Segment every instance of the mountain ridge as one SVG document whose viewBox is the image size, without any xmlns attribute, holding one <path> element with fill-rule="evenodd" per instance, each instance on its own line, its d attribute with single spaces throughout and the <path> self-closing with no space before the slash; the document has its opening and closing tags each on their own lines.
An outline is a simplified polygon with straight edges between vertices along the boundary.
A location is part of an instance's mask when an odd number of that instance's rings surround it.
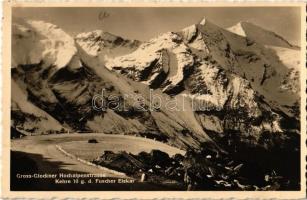
<svg viewBox="0 0 307 200">
<path fill-rule="evenodd" d="M 247 21 L 241 21 L 231 27 L 227 28 L 228 31 L 235 33 L 244 37 L 246 37 L 256 41 L 264 45 L 270 45 L 274 46 L 285 47 L 294 49 L 298 49 L 301 47 L 292 44 L 285 39 L 281 36 L 273 32 L 263 28 L 258 25 L 252 23 Z"/>
<path fill-rule="evenodd" d="M 282 81 L 291 82 L 294 77 L 287 77 L 291 70 L 285 67 L 278 69 L 283 64 L 275 53 L 255 41 L 248 41 L 243 37 L 218 27 L 205 18 L 198 23 L 177 32 L 168 32 L 146 42 L 131 41 L 102 31 L 97 31 L 81 34 L 74 39 L 73 50 L 66 57 L 64 62 L 58 62 L 57 58 L 66 43 L 55 42 L 44 32 L 36 31 L 41 27 L 33 26 L 29 30 L 46 36 L 37 38 L 30 36 L 36 45 L 32 46 L 27 56 L 35 54 L 42 44 L 50 44 L 55 50 L 45 54 L 38 54 L 37 59 L 15 59 L 14 66 L 18 70 L 12 70 L 14 80 L 18 83 L 22 83 L 30 95 L 29 99 L 36 106 L 44 110 L 61 124 L 73 131 L 90 131 L 110 133 L 137 134 L 144 136 L 156 138 L 182 148 L 198 148 L 202 142 L 206 143 L 214 149 L 223 150 L 220 140 L 227 136 L 228 132 L 235 132 L 239 134 L 243 143 L 249 142 L 264 147 L 259 141 L 263 133 L 279 134 L 281 139 L 290 132 L 297 134 L 297 119 L 292 128 L 286 127 L 285 123 L 296 116 L 295 110 L 300 99 L 295 99 L 290 86 L 283 88 L 280 93 L 272 93 L 272 87 L 280 88 Z M 104 99 L 107 103 L 106 110 L 99 112 L 92 109 L 92 99 L 95 95 L 100 94 L 103 88 L 107 89 Z M 162 107 L 154 110 L 138 110 L 141 106 L 150 107 L 150 94 L 151 90 L 161 99 Z M 29 31 L 17 32 L 21 29 L 19 25 L 13 31 L 14 40 L 21 40 L 19 44 L 27 45 L 27 37 L 21 37 L 17 34 L 27 34 Z M 295 100 L 288 105 L 283 105 L 281 100 L 273 102 L 275 95 L 286 96 Z M 128 110 L 117 110 L 112 103 L 112 96 L 119 98 L 120 106 L 128 104 Z M 165 105 L 175 99 L 180 103 L 173 106 L 174 110 L 167 109 Z M 144 102 L 137 102 L 136 96 L 144 96 Z M 18 56 L 15 50 L 17 46 L 13 45 L 13 58 Z M 50 26 L 49 31 L 57 30 L 57 26 Z M 205 110 L 201 109 L 203 101 L 207 104 Z M 126 94 L 130 94 L 130 98 L 124 98 Z M 282 102 L 290 102 L 287 98 Z M 193 106 L 200 107 L 196 111 Z M 24 128 L 19 125 L 18 129 Z"/>
</svg>

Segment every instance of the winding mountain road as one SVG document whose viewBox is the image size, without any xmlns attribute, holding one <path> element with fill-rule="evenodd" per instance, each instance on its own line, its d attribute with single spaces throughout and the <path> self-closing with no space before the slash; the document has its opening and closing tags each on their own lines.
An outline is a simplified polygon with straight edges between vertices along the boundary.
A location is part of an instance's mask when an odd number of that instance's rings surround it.
<svg viewBox="0 0 307 200">
<path fill-rule="evenodd" d="M 148 152 L 153 149 L 158 149 L 168 153 L 171 155 L 178 153 L 182 154 L 185 152 L 183 151 L 160 142 L 144 138 L 124 135 L 111 135 L 92 133 L 87 134 L 69 134 L 49 135 L 29 136 L 19 139 L 15 139 L 11 141 L 11 147 L 12 151 L 24 152 L 31 159 L 35 162 L 39 171 L 46 173 L 57 173 L 62 170 L 68 170 L 83 173 L 102 174 L 106 177 L 123 177 L 108 170 L 104 170 L 82 163 L 76 159 L 67 156 L 62 152 L 57 149 L 56 145 L 64 145 L 68 143 L 71 147 L 75 142 L 76 146 L 73 148 L 77 149 L 82 146 L 82 143 L 87 144 L 88 139 L 94 138 L 104 143 L 104 149 L 98 149 L 97 152 L 103 152 L 103 150 L 120 151 L 124 150 L 128 152 L 135 153 L 143 151 L 147 151 Z M 74 155 L 74 151 L 69 153 Z"/>
</svg>

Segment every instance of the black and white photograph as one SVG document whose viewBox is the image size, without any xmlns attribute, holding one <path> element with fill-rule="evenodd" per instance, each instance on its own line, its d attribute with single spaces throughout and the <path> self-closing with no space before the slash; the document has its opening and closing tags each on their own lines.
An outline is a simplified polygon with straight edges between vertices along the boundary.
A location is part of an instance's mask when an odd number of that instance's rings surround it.
<svg viewBox="0 0 307 200">
<path fill-rule="evenodd" d="M 12 7 L 10 29 L 10 66 L 6 66 L 10 73 L 10 129 L 5 137 L 9 138 L 9 191 L 16 191 L 237 191 L 301 191 L 306 184 L 302 179 L 302 149 L 305 145 L 302 138 L 306 116 L 302 112 L 305 69 L 303 34 L 304 28 L 302 6 L 287 6 L 168 6 L 162 7 L 138 6 L 116 7 L 108 6 L 86 7 L 28 7 L 18 6 Z"/>
</svg>

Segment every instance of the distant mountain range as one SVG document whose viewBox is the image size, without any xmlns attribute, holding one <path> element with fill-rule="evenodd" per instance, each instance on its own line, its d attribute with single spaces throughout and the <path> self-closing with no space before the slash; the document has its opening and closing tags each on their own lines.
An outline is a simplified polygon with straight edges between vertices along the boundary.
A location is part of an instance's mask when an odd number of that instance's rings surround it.
<svg viewBox="0 0 307 200">
<path fill-rule="evenodd" d="M 126 39 L 101 30 L 80 34 L 73 38 L 55 25 L 41 21 L 32 21 L 14 20 L 12 30 L 12 82 L 11 127 L 24 134 L 43 134 L 65 132 L 100 132 L 112 134 L 131 134 L 144 136 L 163 141 L 183 149 L 190 148 L 197 148 L 204 143 L 210 148 L 227 153 L 227 145 L 231 146 L 234 141 L 244 144 L 268 149 L 278 145 L 284 146 L 290 139 L 299 137 L 300 74 L 300 48 L 291 44 L 277 34 L 247 22 L 241 22 L 227 29 L 222 28 L 205 19 L 178 32 L 167 32 L 145 42 Z M 104 110 L 93 109 L 93 96 L 101 94 L 103 89 Z M 151 104 L 154 96 L 159 106 Z M 119 101 L 120 105 L 114 105 L 115 98 Z M 138 101 L 138 97 L 142 97 L 142 101 Z"/>
</svg>

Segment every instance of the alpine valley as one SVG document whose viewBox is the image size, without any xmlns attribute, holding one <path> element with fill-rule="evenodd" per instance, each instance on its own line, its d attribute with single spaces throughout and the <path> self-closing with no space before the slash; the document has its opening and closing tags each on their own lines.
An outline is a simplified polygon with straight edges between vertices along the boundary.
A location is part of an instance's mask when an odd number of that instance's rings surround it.
<svg viewBox="0 0 307 200">
<path fill-rule="evenodd" d="M 214 178 L 213 182 L 200 183 L 193 187 L 197 190 L 210 189 L 254 190 L 260 188 L 264 190 L 299 190 L 300 183 L 300 47 L 293 45 L 277 34 L 249 22 L 240 22 L 234 26 L 226 29 L 218 26 L 205 18 L 179 31 L 161 34 L 148 41 L 139 41 L 121 37 L 103 30 L 81 33 L 73 37 L 64 32 L 65 28 L 42 21 L 28 21 L 14 18 L 12 26 L 11 101 L 11 138 L 60 133 L 96 133 L 128 135 L 153 139 L 187 152 L 191 163 L 197 162 L 200 156 L 209 159 L 204 175 L 208 172 Z M 95 102 L 95 97 L 103 101 Z M 94 105 L 104 109 L 95 109 Z M 222 180 L 228 184 L 217 182 Z"/>
</svg>

